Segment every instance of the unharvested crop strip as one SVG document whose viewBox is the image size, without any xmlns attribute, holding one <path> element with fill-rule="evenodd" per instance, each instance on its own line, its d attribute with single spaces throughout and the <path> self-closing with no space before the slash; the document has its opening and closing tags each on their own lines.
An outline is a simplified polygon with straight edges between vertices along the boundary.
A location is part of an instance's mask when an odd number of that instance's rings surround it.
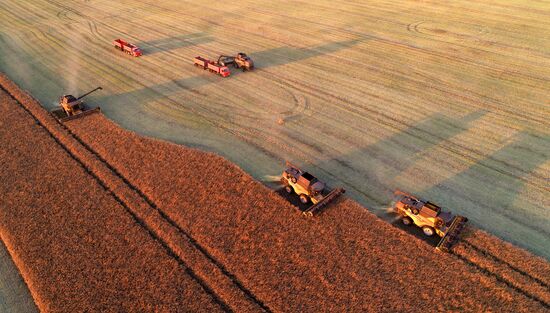
<svg viewBox="0 0 550 313">
<path fill-rule="evenodd" d="M 463 240 L 462 243 L 467 246 L 489 258 L 493 260 L 498 263 L 506 265 L 506 266 L 520 274 L 534 281 L 540 285 L 550 290 L 550 286 L 546 283 L 538 278 L 535 277 L 531 275 L 523 270 L 496 256 L 488 251 L 482 249 L 471 243 L 466 240 Z"/>
<path fill-rule="evenodd" d="M 543 300 L 535 296 L 516 286 L 510 282 L 499 275 L 494 273 L 488 269 L 470 260 L 464 256 L 453 251 L 449 252 L 469 266 L 473 267 L 482 273 L 490 277 L 494 278 L 498 281 L 504 284 L 511 289 L 521 294 L 530 299 L 539 303 L 547 309 L 550 309 L 550 305 Z"/>
<path fill-rule="evenodd" d="M 81 160 L 71 152 L 69 148 L 60 141 L 40 120 L 35 114 L 24 105 L 9 91 L 0 84 L 0 89 L 10 96 L 24 111 L 30 115 L 38 126 L 46 131 L 46 132 L 57 144 L 91 176 L 95 179 L 100 186 L 104 189 L 131 215 L 135 222 L 148 232 L 149 235 L 154 239 L 165 249 L 169 256 L 173 257 L 184 270 L 188 274 L 199 283 L 206 293 L 208 293 L 221 308 L 227 312 L 233 312 L 233 311 L 198 275 L 169 247 L 167 243 L 163 240 L 148 227 L 143 220 L 136 215 L 123 200 L 118 197 L 113 190 L 112 190 Z"/>
<path fill-rule="evenodd" d="M 227 268 L 194 239 L 189 233 L 182 228 L 171 218 L 163 211 L 159 208 L 157 204 L 151 200 L 148 196 L 133 184 L 113 166 L 109 163 L 97 152 L 64 124 L 58 121 L 59 124 L 91 153 L 99 159 L 103 163 L 131 189 L 137 193 L 146 203 L 154 209 L 167 221 L 190 241 L 193 245 L 196 248 L 222 271 L 225 275 L 229 277 L 232 282 L 252 300 L 268 313 L 273 311 L 259 299 L 248 289 L 240 282 L 236 276 L 227 270 Z"/>
</svg>

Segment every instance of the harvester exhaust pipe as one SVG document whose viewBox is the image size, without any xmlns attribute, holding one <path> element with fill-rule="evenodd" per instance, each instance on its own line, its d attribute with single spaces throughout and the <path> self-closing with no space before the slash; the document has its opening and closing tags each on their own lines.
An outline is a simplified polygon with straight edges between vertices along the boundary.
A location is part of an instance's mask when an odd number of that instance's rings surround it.
<svg viewBox="0 0 550 313">
<path fill-rule="evenodd" d="M 102 87 L 98 87 L 82 95 L 75 100 L 79 100 L 92 93 L 98 90 L 102 90 L 103 89 Z"/>
</svg>

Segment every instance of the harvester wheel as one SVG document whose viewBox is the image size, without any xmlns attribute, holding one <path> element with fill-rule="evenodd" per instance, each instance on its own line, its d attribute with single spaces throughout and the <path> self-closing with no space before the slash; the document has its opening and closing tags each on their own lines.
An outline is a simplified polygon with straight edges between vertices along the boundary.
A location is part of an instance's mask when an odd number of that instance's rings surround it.
<svg viewBox="0 0 550 313">
<path fill-rule="evenodd" d="M 402 219 L 402 223 L 407 226 L 412 225 L 413 222 L 411 218 L 407 217 L 403 217 Z"/>
<path fill-rule="evenodd" d="M 285 188 L 286 192 L 290 194 L 291 193 L 293 193 L 293 188 L 290 186 L 289 185 L 285 186 Z"/>
<path fill-rule="evenodd" d="M 295 177 L 291 177 L 291 181 L 292 183 L 296 183 L 297 181 Z"/>
<path fill-rule="evenodd" d="M 305 204 L 309 202 L 309 197 L 307 195 L 303 194 L 302 195 L 301 193 L 300 198 L 301 203 Z"/>
<path fill-rule="evenodd" d="M 433 228 L 428 226 L 424 226 L 423 228 L 422 226 L 422 229 L 425 235 L 429 237 L 433 236 L 435 233 L 434 229 Z"/>
</svg>

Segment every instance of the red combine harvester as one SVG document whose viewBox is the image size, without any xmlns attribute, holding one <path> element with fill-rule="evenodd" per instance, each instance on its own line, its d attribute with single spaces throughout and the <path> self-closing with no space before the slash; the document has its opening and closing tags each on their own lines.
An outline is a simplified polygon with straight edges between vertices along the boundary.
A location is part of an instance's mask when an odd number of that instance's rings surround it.
<svg viewBox="0 0 550 313">
<path fill-rule="evenodd" d="M 115 48 L 135 57 L 141 56 L 142 54 L 140 48 L 136 46 L 121 39 L 117 39 L 113 41 L 113 43 Z"/>
<path fill-rule="evenodd" d="M 217 74 L 223 77 L 226 77 L 230 75 L 230 72 L 227 66 L 221 65 L 220 63 L 203 58 L 199 56 L 198 56 L 194 58 L 194 65 L 198 67 L 202 67 L 205 70 L 209 70 L 209 71 Z"/>
</svg>

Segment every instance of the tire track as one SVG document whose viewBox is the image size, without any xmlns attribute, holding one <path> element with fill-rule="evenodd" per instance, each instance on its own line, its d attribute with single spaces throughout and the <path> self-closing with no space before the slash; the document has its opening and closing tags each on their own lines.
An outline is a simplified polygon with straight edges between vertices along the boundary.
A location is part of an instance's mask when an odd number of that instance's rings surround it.
<svg viewBox="0 0 550 313">
<path fill-rule="evenodd" d="M 491 277 L 495 279 L 509 288 L 526 297 L 542 305 L 545 309 L 550 309 L 550 304 L 546 302 L 542 299 L 535 295 L 517 286 L 512 282 L 506 279 L 500 275 L 481 265 L 471 260 L 467 257 L 457 252 L 454 249 L 449 252 L 459 260 L 463 262 L 467 265 L 472 267 L 476 269 L 487 276 Z"/>
<path fill-rule="evenodd" d="M 224 129 L 230 133 L 240 138 L 246 142 L 248 142 L 268 155 L 275 157 L 275 155 L 263 148 L 256 144 L 253 140 L 249 139 L 249 134 L 256 134 L 256 136 L 259 136 L 258 130 L 250 129 L 249 127 L 248 131 L 239 133 L 219 123 L 206 118 L 202 113 L 201 115 L 205 120 L 209 120 L 212 124 L 219 128 Z M 356 188 L 352 188 L 359 194 L 360 194 L 368 199 L 374 200 L 378 204 L 382 205 L 383 201 L 374 199 L 373 197 L 368 195 L 364 192 Z M 394 118 L 394 122 L 386 123 L 378 120 L 379 123 L 384 123 L 385 125 L 395 129 L 394 123 L 395 119 Z M 285 78 L 280 78 L 276 80 L 283 85 L 286 81 Z M 181 104 L 176 101 L 172 101 L 172 105 L 181 106 Z M 419 139 L 425 140 L 423 137 L 410 134 L 410 135 Z M 303 155 L 300 157 L 305 160 L 312 160 L 308 157 Z M 339 102 L 346 103 L 345 99 L 339 99 Z M 268 134 L 260 136 L 265 139 L 269 136 Z M 283 149 L 293 153 L 296 151 L 287 150 L 285 146 Z M 507 217 L 513 219 L 514 221 L 514 217 L 508 214 Z M 330 177 L 339 178 L 331 174 Z M 356 112 L 357 115 L 361 115 L 362 113 Z M 388 191 L 392 187 L 386 187 Z M 317 89 L 315 93 L 321 92 Z M 459 155 L 465 157 L 464 153 Z M 377 115 L 377 112 L 370 112 Z M 354 106 L 357 106 L 357 103 L 354 103 Z M 271 75 L 274 73 L 267 72 Z M 179 87 L 185 88 L 185 86 L 181 86 Z M 346 183 L 346 179 L 342 181 Z M 296 87 L 295 85 L 288 88 L 292 87 Z M 281 159 L 278 156 L 277 159 Z M 193 113 L 197 114 L 196 111 Z M 349 181 L 347 184 L 350 185 Z M 210 111 L 212 113 L 216 112 Z M 534 185 L 530 182 L 528 183 Z M 329 173 L 325 171 L 325 173 Z"/>
<path fill-rule="evenodd" d="M 488 251 L 481 248 L 473 244 L 466 240 L 462 240 L 461 243 L 469 247 L 483 255 L 488 258 L 506 266 L 512 270 L 520 274 L 550 291 L 550 285 L 546 283 L 539 278 L 535 277 L 521 269 L 498 257 Z"/>
</svg>

